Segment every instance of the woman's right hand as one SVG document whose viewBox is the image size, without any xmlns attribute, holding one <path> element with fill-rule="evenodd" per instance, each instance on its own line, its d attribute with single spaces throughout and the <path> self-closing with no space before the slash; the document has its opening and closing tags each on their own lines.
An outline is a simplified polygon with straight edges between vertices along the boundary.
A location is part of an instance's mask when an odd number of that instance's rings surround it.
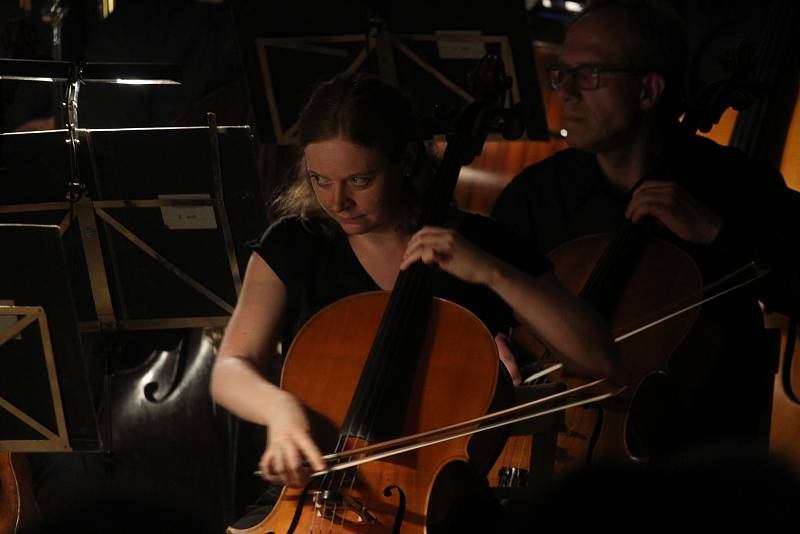
<svg viewBox="0 0 800 534">
<path fill-rule="evenodd" d="M 267 447 L 259 463 L 263 478 L 269 482 L 282 484 L 292 487 L 302 487 L 307 483 L 310 472 L 324 470 L 326 466 L 320 451 L 311 437 L 307 418 L 304 409 L 298 400 L 288 392 L 283 392 L 270 407 L 271 411 L 269 422 L 269 439 Z"/>
</svg>

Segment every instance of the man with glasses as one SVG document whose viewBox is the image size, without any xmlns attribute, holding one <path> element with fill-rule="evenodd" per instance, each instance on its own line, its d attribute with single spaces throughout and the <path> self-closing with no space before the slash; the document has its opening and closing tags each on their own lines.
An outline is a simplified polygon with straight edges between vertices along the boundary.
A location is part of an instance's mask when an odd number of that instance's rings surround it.
<svg viewBox="0 0 800 534">
<path fill-rule="evenodd" d="M 779 173 L 752 162 L 740 152 L 686 132 L 680 125 L 688 43 L 680 17 L 662 5 L 648 0 L 601 0 L 590 4 L 569 26 L 558 62 L 547 69 L 549 83 L 560 99 L 565 139 L 570 148 L 530 167 L 512 181 L 496 202 L 492 216 L 509 224 L 545 252 L 579 236 L 619 230 L 626 219 L 635 223 L 651 220 L 655 235 L 681 247 L 694 258 L 707 285 L 751 260 L 787 267 L 797 274 L 796 237 L 790 239 L 787 230 L 797 230 L 798 195 L 786 188 Z M 750 288 L 705 306 L 718 312 L 719 332 L 707 333 L 711 347 L 669 360 L 673 406 L 663 397 L 665 420 L 637 420 L 647 454 L 666 457 L 680 450 L 710 445 L 735 444 L 760 452 L 767 451 L 772 384 L 777 353 L 766 344 L 761 314 Z"/>
</svg>

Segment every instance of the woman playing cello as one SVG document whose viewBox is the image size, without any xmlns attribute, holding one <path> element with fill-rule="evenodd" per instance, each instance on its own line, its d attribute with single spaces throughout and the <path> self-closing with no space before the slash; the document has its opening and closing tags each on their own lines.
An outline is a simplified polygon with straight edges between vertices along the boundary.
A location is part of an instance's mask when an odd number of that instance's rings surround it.
<svg viewBox="0 0 800 534">
<path fill-rule="evenodd" d="M 605 323 L 557 282 L 547 261 L 539 253 L 519 247 L 503 228 L 488 219 L 452 210 L 448 227 L 418 227 L 421 197 L 435 174 L 433 161 L 420 139 L 412 104 L 404 94 L 376 78 L 363 75 L 340 75 L 322 84 L 311 96 L 300 116 L 298 127 L 302 157 L 295 182 L 278 198 L 277 205 L 283 216 L 266 231 L 250 259 L 239 301 L 229 323 L 212 374 L 211 393 L 216 400 L 239 417 L 269 427 L 269 441 L 259 465 L 267 481 L 298 488 L 305 483 L 310 472 L 325 469 L 320 450 L 311 437 L 308 417 L 299 400 L 266 379 L 264 373 L 279 341 L 287 349 L 296 333 L 316 311 L 350 294 L 393 288 L 400 271 L 419 261 L 434 267 L 433 295 L 456 302 L 475 313 L 494 334 L 520 320 L 566 360 L 588 374 L 609 375 L 614 347 Z"/>
</svg>

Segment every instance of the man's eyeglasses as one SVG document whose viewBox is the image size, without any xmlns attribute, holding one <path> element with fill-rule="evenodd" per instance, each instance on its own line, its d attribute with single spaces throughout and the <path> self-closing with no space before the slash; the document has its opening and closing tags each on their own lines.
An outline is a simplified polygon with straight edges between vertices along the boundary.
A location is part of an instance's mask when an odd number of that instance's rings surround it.
<svg viewBox="0 0 800 534">
<path fill-rule="evenodd" d="M 615 68 L 598 65 L 586 64 L 579 64 L 573 67 L 569 67 L 561 64 L 554 64 L 547 68 L 548 82 L 552 90 L 558 90 L 561 85 L 568 74 L 572 74 L 574 82 L 579 89 L 586 90 L 594 90 L 599 88 L 601 74 L 605 72 L 620 73 L 639 74 L 636 70 L 624 68 Z"/>
</svg>

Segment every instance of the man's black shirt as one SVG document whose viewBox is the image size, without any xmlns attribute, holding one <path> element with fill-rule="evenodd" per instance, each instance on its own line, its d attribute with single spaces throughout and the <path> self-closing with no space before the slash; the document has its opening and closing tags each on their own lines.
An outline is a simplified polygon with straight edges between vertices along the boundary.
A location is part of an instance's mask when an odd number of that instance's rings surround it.
<svg viewBox="0 0 800 534">
<path fill-rule="evenodd" d="M 704 245 L 683 242 L 657 223 L 655 235 L 680 247 L 693 258 L 707 284 L 752 261 L 781 268 L 795 275 L 800 270 L 795 249 L 800 196 L 786 188 L 780 174 L 747 158 L 743 153 L 697 136 L 675 135 L 661 152 L 657 169 L 644 178 L 678 182 L 698 201 L 721 217 L 723 224 L 715 243 Z M 786 293 L 784 280 L 745 289 L 706 306 L 703 321 L 713 346 L 703 343 L 702 354 L 682 353 L 669 361 L 669 369 L 679 386 L 671 421 L 662 425 L 684 435 L 655 438 L 672 440 L 664 447 L 671 449 L 724 440 L 756 440 L 761 447 L 766 447 L 771 401 L 771 387 L 777 356 L 764 333 L 761 313 L 755 298 L 769 299 L 770 294 Z M 623 224 L 629 193 L 612 188 L 593 154 L 569 148 L 521 172 L 500 195 L 491 215 L 515 229 L 531 246 L 547 251 L 576 238 L 591 234 L 616 232 Z"/>
</svg>

